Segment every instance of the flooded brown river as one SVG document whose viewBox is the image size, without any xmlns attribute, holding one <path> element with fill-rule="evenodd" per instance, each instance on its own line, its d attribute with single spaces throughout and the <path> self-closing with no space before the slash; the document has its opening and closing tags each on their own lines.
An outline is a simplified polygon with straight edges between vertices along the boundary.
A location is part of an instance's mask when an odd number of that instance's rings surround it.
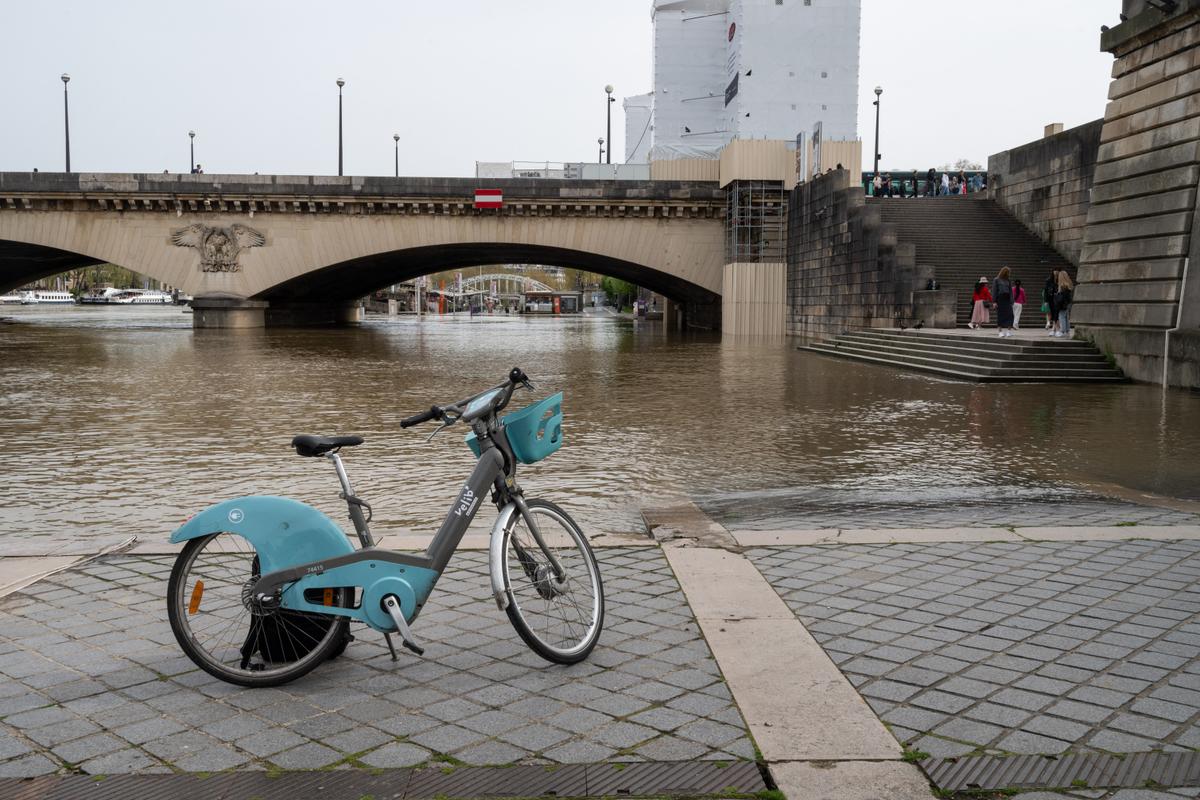
<svg viewBox="0 0 1200 800">
<path fill-rule="evenodd" d="M 598 315 L 559 319 L 479 318 L 376 318 L 353 330 L 192 331 L 190 317 L 178 309 L 4 308 L 0 314 L 0 438 L 5 448 L 0 483 L 0 539 L 75 540 L 126 534 L 160 541 L 187 516 L 213 501 L 250 493 L 283 494 L 310 502 L 345 524 L 332 469 L 324 460 L 298 458 L 288 446 L 294 433 L 362 434 L 366 445 L 343 452 L 356 492 L 374 504 L 377 530 L 434 530 L 474 460 L 455 428 L 426 443 L 427 429 L 400 430 L 398 420 L 435 402 L 455 400 L 497 382 L 516 364 L 537 381 L 537 397 L 563 389 L 566 445 L 558 454 L 521 472 L 528 494 L 563 502 L 590 533 L 639 530 L 638 503 L 686 494 L 728 519 L 751 525 L 804 527 L 829 508 L 857 510 L 877 528 L 892 514 L 964 508 L 981 499 L 1024 508 L 1048 507 L 1080 497 L 1094 483 L 1200 500 L 1200 396 L 1148 386 L 972 385 L 799 353 L 792 345 L 746 346 L 703 335 L 667 336 L 658 327 Z"/>
</svg>

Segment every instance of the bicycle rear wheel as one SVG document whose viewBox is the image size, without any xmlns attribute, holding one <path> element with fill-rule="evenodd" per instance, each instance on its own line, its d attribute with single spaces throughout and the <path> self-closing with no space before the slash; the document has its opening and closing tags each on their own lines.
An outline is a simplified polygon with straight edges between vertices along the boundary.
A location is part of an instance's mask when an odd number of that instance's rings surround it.
<svg viewBox="0 0 1200 800">
<path fill-rule="evenodd" d="M 545 542 L 566 573 L 564 581 L 558 581 L 546 555 L 533 537 L 523 516 L 515 513 L 504 532 L 504 579 L 509 598 L 507 614 L 522 640 L 537 654 L 553 663 L 570 664 L 584 660 L 595 647 L 603 627 L 604 599 L 600 572 L 593 552 L 578 525 L 564 510 L 550 502 L 534 500 L 528 502 L 528 507 Z"/>
<path fill-rule="evenodd" d="M 217 533 L 189 541 L 177 559 L 170 576 L 167 597 L 168 615 L 173 633 L 182 649 L 201 669 L 224 681 L 250 687 L 277 686 L 302 676 L 336 653 L 348 639 L 348 618 L 338 616 L 287 610 L 265 611 L 251 600 L 250 589 L 260 574 L 257 552 L 249 541 L 234 533 Z M 350 591 L 339 588 L 321 591 L 320 603 L 348 607 Z"/>
</svg>

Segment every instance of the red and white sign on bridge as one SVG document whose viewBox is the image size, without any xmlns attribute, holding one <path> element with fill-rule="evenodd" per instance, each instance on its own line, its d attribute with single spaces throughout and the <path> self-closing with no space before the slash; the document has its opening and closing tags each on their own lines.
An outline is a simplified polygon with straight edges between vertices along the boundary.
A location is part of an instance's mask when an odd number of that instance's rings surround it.
<svg viewBox="0 0 1200 800">
<path fill-rule="evenodd" d="M 474 207 L 482 209 L 493 208 L 497 209 L 503 207 L 503 199 L 502 190 L 498 189 L 475 189 L 475 196 Z"/>
</svg>

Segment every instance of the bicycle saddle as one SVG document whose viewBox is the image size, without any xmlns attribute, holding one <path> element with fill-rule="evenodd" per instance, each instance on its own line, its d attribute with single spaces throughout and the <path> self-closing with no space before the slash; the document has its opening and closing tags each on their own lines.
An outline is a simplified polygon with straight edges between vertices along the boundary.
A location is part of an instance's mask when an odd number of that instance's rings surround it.
<svg viewBox="0 0 1200 800">
<path fill-rule="evenodd" d="M 363 443 L 363 438 L 358 436 L 332 436 L 298 435 L 293 438 L 291 443 L 298 455 L 306 457 L 314 457 L 323 455 L 331 450 L 343 447 L 352 447 Z"/>
</svg>

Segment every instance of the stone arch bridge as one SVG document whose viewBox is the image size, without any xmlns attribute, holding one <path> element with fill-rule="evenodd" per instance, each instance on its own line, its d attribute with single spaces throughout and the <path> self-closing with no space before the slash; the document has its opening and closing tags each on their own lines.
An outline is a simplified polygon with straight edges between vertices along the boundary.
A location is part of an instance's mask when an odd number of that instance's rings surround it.
<svg viewBox="0 0 1200 800">
<path fill-rule="evenodd" d="M 357 299 L 375 289 L 430 272 L 498 263 L 538 263 L 578 268 L 624 279 L 658 292 L 674 302 L 673 312 L 702 327 L 719 327 L 722 288 L 724 193 L 715 182 L 643 182 L 229 175 L 0 173 L 0 292 L 70 269 L 95 263 L 113 262 L 194 295 L 197 327 L 214 327 L 345 322 L 358 318 Z M 475 208 L 476 188 L 502 189 L 503 207 Z"/>
</svg>

